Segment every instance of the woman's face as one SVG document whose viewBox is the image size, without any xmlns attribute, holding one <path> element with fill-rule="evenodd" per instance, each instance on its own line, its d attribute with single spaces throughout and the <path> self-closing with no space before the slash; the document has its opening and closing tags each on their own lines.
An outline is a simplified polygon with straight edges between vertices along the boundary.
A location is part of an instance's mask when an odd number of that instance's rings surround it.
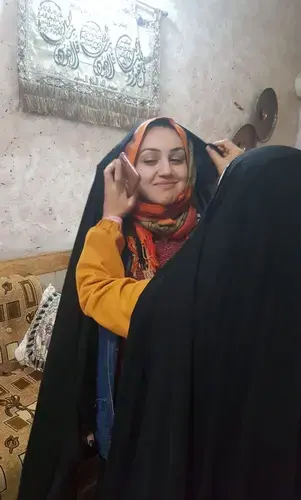
<svg viewBox="0 0 301 500">
<path fill-rule="evenodd" d="M 135 164 L 137 171 L 141 177 L 139 192 L 141 197 L 152 203 L 166 206 L 174 203 L 185 188 L 188 180 L 188 169 L 185 152 L 182 141 L 174 129 L 167 128 L 158 126 L 151 129 L 147 132 L 143 141 Z"/>
</svg>

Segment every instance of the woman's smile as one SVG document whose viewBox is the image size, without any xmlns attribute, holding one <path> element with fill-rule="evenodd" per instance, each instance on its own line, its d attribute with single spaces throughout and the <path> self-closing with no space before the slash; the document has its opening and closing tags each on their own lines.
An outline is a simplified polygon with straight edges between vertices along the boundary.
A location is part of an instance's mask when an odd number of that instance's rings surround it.
<svg viewBox="0 0 301 500">
<path fill-rule="evenodd" d="M 179 181 L 162 181 L 154 183 L 155 186 L 158 186 L 166 188 L 174 187 L 177 183 Z"/>
</svg>

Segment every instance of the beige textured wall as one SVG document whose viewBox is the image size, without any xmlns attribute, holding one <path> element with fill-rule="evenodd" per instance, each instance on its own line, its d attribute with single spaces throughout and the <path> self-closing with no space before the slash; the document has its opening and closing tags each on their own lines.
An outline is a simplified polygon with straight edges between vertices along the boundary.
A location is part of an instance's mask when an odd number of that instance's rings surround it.
<svg viewBox="0 0 301 500">
<path fill-rule="evenodd" d="M 301 0 L 147 0 L 152 4 L 169 11 L 169 17 L 162 23 L 162 113 L 172 116 L 208 141 L 232 135 L 250 114 L 256 95 L 267 86 L 274 86 L 279 96 L 280 111 L 278 127 L 271 142 L 292 145 L 296 142 L 299 103 L 294 95 L 294 78 L 301 69 Z M 90 126 L 56 119 L 25 115 L 18 110 L 18 95 L 16 65 L 16 0 L 0 0 L 0 117 L 1 123 L 0 146 L 0 259 L 17 257 L 36 252 L 69 249 L 72 245 L 97 162 L 124 135 L 121 130 Z M 237 110 L 232 101 L 237 101 L 245 108 L 244 112 Z"/>
</svg>

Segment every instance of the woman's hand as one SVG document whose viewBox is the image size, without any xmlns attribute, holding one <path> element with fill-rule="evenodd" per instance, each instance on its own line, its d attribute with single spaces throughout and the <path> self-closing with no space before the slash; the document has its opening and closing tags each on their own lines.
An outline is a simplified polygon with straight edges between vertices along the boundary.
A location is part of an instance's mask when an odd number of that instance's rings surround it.
<svg viewBox="0 0 301 500">
<path fill-rule="evenodd" d="M 128 197 L 126 189 L 126 182 L 123 176 L 121 161 L 118 158 L 106 167 L 104 174 L 104 195 L 103 218 L 113 216 L 121 218 L 125 216 L 134 208 L 136 200 L 136 195 Z"/>
<path fill-rule="evenodd" d="M 218 141 L 213 144 L 218 147 L 222 154 L 222 156 L 209 146 L 206 148 L 208 153 L 215 165 L 217 169 L 219 176 L 221 176 L 228 165 L 237 157 L 244 153 L 244 151 L 229 140 L 221 140 L 223 141 Z"/>
</svg>

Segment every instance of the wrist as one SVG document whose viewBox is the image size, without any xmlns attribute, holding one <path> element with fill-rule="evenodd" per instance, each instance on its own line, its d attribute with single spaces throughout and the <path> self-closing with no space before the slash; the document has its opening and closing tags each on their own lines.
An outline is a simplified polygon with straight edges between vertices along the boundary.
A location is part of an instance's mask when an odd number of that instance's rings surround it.
<svg viewBox="0 0 301 500">
<path fill-rule="evenodd" d="M 112 215 L 103 215 L 102 219 L 105 220 L 110 220 L 110 221 L 118 223 L 122 228 L 123 221 L 121 217 Z"/>
</svg>

